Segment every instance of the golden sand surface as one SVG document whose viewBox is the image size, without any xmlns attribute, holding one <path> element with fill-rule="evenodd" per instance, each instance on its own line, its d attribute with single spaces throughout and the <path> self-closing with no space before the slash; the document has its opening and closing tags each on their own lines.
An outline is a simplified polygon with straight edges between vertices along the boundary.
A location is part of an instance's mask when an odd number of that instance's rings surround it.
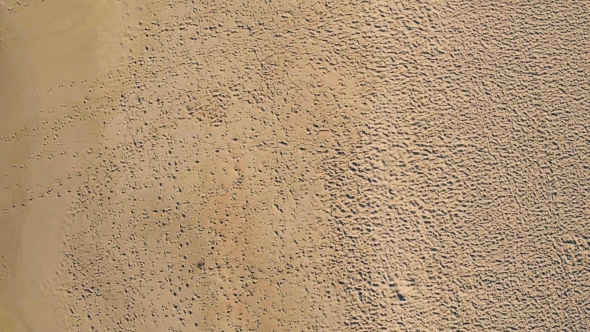
<svg viewBox="0 0 590 332">
<path fill-rule="evenodd" d="M 255 0 L 246 2 L 125 0 L 9 0 L 0 5 L 0 331 L 507 331 L 590 330 L 590 132 L 590 4 L 571 1 L 297 1 Z"/>
</svg>

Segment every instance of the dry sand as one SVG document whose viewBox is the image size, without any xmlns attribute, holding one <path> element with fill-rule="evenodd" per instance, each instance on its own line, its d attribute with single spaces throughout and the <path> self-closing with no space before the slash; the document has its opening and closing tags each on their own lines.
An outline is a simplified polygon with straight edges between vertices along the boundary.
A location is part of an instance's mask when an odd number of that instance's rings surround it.
<svg viewBox="0 0 590 332">
<path fill-rule="evenodd" d="M 404 1 L 322 2 L 250 1 L 246 2 L 37 0 L 0 4 L 0 331 L 306 331 L 555 330 L 582 331 L 590 329 L 590 229 L 588 195 L 590 188 L 590 60 L 590 9 L 587 3 L 562 1 Z"/>
</svg>

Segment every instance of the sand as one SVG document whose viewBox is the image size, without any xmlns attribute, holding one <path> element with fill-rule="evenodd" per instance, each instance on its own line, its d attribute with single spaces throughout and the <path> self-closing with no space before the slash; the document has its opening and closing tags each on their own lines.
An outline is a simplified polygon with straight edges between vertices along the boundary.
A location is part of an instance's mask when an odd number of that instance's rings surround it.
<svg viewBox="0 0 590 332">
<path fill-rule="evenodd" d="M 557 2 L 402 1 L 324 2 L 247 1 L 242 3 L 191 1 L 9 1 L 0 5 L 0 304 L 0 331 L 277 331 L 586 330 L 590 328 L 590 225 L 587 198 L 590 187 L 589 37 L 590 9 L 585 3 Z"/>
</svg>

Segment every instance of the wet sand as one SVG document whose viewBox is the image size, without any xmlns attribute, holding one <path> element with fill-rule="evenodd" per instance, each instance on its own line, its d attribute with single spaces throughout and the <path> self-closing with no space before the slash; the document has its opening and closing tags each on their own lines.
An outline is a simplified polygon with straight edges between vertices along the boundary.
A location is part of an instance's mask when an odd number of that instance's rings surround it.
<svg viewBox="0 0 590 332">
<path fill-rule="evenodd" d="M 590 251 L 587 193 L 590 189 L 588 88 L 590 8 L 567 2 L 488 3 L 453 1 L 284 2 L 258 1 L 236 4 L 224 2 L 46 1 L 1 4 L 0 187 L 0 331 L 272 331 L 587 330 L 589 321 Z"/>
</svg>

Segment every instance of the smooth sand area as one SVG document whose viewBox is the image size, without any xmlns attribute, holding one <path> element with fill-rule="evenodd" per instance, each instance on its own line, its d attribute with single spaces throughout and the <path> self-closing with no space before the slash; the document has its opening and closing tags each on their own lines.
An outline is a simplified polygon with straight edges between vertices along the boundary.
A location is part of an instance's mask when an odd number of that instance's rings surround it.
<svg viewBox="0 0 590 332">
<path fill-rule="evenodd" d="M 2 137 L 0 165 L 3 189 L 0 193 L 2 208 L 0 230 L 3 271 L 0 287 L 2 313 L 0 326 L 8 331 L 61 331 L 64 311 L 56 305 L 62 301 L 59 268 L 71 213 L 72 198 L 66 194 L 82 182 L 74 179 L 84 163 L 84 158 L 74 157 L 78 150 L 99 144 L 98 122 L 91 119 L 85 106 L 93 103 L 91 83 L 99 80 L 126 60 L 129 29 L 125 25 L 125 20 L 139 13 L 137 6 L 117 1 L 64 1 L 6 2 L 1 4 L 0 97 L 1 112 L 0 131 Z"/>
</svg>

